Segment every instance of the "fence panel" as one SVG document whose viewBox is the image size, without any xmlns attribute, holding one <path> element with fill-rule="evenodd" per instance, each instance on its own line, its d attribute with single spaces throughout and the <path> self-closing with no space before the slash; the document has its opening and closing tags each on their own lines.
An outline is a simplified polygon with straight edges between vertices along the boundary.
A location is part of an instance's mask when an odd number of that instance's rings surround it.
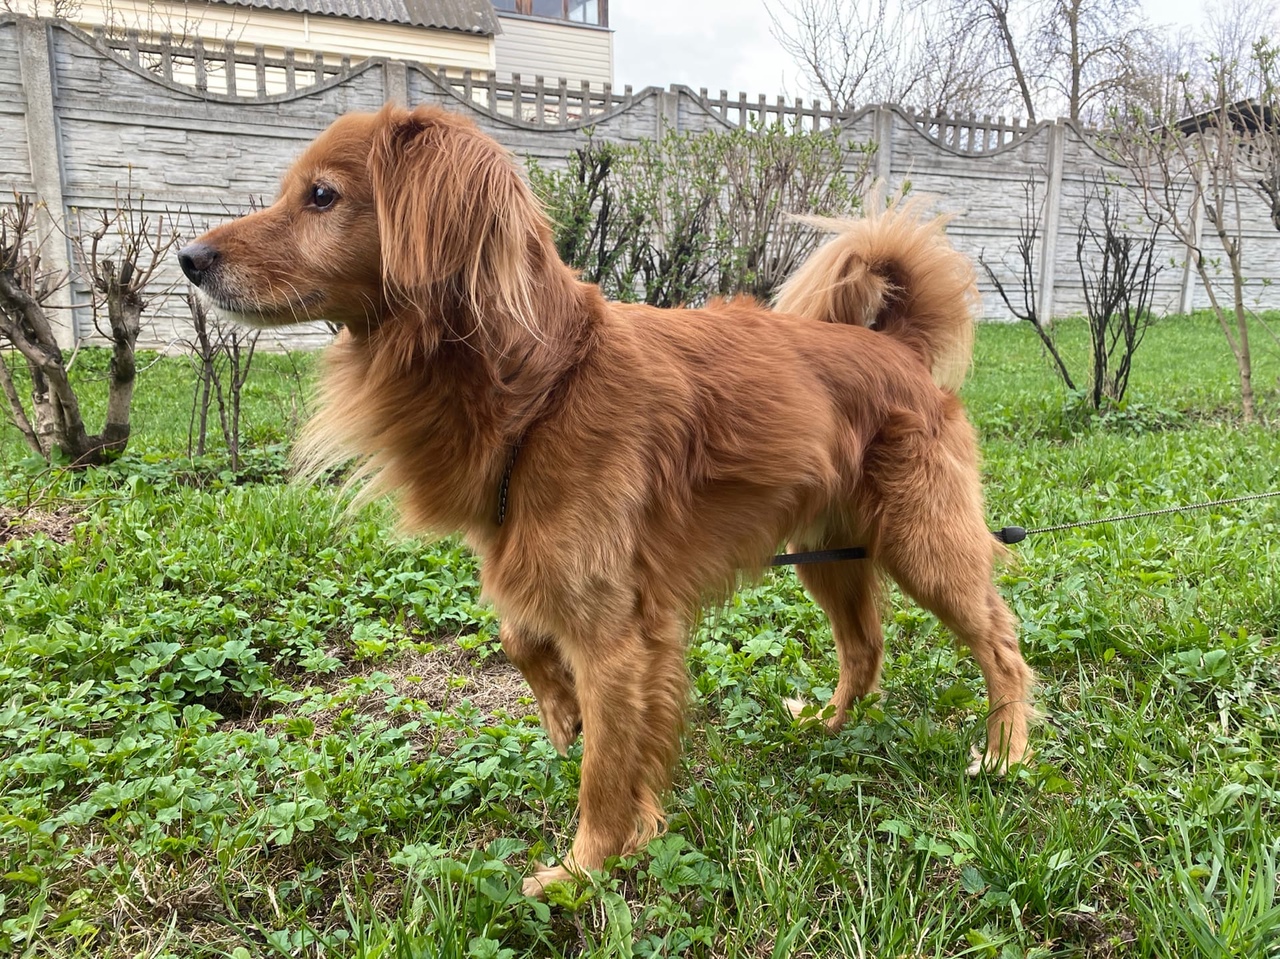
<svg viewBox="0 0 1280 959">
<path fill-rule="evenodd" d="M 191 234 L 273 196 L 281 173 L 310 139 L 344 111 L 376 109 L 391 96 L 461 111 L 518 155 L 555 165 L 590 136 L 632 143 L 673 130 L 694 132 L 778 123 L 799 131 L 838 129 L 847 142 L 878 144 L 875 170 L 892 191 L 904 185 L 937 198 L 937 207 L 953 215 L 950 231 L 960 249 L 998 264 L 1010 257 L 1025 210 L 1025 186 L 1035 185 L 1037 219 L 1059 225 L 1037 248 L 1054 256 L 1043 272 L 1055 315 L 1077 312 L 1083 307 L 1075 241 L 1087 194 L 1095 182 L 1111 183 L 1122 196 L 1127 217 L 1141 215 L 1124 186 L 1128 177 L 1072 124 L 1034 124 L 992 116 L 948 117 L 880 105 L 842 114 L 819 102 L 673 87 L 636 90 L 527 77 L 440 70 L 427 65 L 374 59 L 359 63 L 309 52 L 147 38 L 135 33 L 91 36 L 60 22 L 48 27 L 51 52 L 44 104 L 53 93 L 57 143 L 32 143 L 27 108 L 30 96 L 20 66 L 20 18 L 0 16 L 0 190 L 32 191 L 32 156 L 56 157 L 66 216 L 89 216 L 114 203 L 117 192 L 131 188 L 151 214 L 179 214 Z M 1260 203 L 1246 233 L 1252 295 L 1259 306 L 1280 306 L 1280 294 L 1269 285 L 1280 251 L 1280 237 Z M 183 285 L 175 266 L 166 277 L 175 290 L 143 338 L 153 347 L 184 335 Z M 1157 306 L 1176 310 L 1183 282 L 1184 249 L 1162 237 L 1159 257 L 1176 265 L 1161 276 Z M 71 336 L 94 336 L 81 288 Z M 1007 313 L 983 275 L 984 312 L 994 318 Z M 323 335 L 311 330 L 292 337 L 297 344 L 317 342 Z"/>
</svg>

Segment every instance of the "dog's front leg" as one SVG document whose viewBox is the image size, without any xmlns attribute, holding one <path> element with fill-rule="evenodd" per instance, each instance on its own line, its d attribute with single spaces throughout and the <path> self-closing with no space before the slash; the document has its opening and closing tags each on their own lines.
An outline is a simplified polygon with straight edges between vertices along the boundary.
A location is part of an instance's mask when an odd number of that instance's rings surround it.
<svg viewBox="0 0 1280 959">
<path fill-rule="evenodd" d="M 499 636 L 504 651 L 508 658 L 522 673 L 538 701 L 540 720 L 552 743 L 559 753 L 565 754 L 576 739 L 582 727 L 582 721 L 573 674 L 553 640 L 539 635 L 513 623 L 504 622 L 500 625 Z"/>
<path fill-rule="evenodd" d="M 607 859 L 638 850 L 663 829 L 662 792 L 666 789 L 677 752 L 687 688 L 681 633 L 674 617 L 651 620 L 624 631 L 570 646 L 570 656 L 582 718 L 584 743 L 579 802 L 579 828 L 570 853 L 561 866 L 540 868 L 524 884 L 526 894 L 541 895 L 546 884 L 604 867 Z"/>
</svg>

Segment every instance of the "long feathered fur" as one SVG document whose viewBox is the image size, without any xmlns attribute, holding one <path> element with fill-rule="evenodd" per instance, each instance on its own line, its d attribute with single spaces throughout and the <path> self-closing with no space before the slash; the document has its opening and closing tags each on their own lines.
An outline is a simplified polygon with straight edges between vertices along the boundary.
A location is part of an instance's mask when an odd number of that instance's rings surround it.
<svg viewBox="0 0 1280 959">
<path fill-rule="evenodd" d="M 947 243 L 940 226 L 909 203 L 858 221 L 823 222 L 836 233 L 783 287 L 774 312 L 746 297 L 687 311 L 610 303 L 558 259 L 547 223 L 508 153 L 467 121 L 438 110 L 389 108 L 339 119 L 293 165 L 275 205 L 201 237 L 202 291 L 227 308 L 253 304 L 261 323 L 328 317 L 347 326 L 326 356 L 320 407 L 298 446 L 299 461 L 311 471 L 355 456 L 371 491 L 391 491 L 410 529 L 462 533 L 481 560 L 483 586 L 500 614 L 502 647 L 531 683 L 550 740 L 563 752 L 583 731 L 579 826 L 568 857 L 530 878 L 529 891 L 641 846 L 661 826 L 661 798 L 677 755 L 687 685 L 682 646 L 700 601 L 732 587 L 739 570 L 758 571 L 781 542 L 818 547 L 869 543 L 872 562 L 807 566 L 800 576 L 830 616 L 841 672 L 826 723 L 838 729 L 854 700 L 876 688 L 883 651 L 876 582 L 884 571 L 952 628 L 984 669 L 991 705 L 983 767 L 1001 770 L 1026 757 L 1031 675 L 1020 655 L 1012 617 L 992 585 L 993 542 L 984 522 L 975 437 L 953 392 L 969 359 L 973 270 Z"/>
</svg>

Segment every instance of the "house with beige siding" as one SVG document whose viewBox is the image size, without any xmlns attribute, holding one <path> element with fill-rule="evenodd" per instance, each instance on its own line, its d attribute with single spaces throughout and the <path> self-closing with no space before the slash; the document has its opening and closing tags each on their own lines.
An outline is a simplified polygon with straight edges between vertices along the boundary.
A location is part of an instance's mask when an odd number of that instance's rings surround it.
<svg viewBox="0 0 1280 959">
<path fill-rule="evenodd" d="M 613 83 L 613 36 L 608 24 L 608 0 L 494 0 L 493 4 L 501 23 L 501 33 L 495 38 L 496 68 L 500 76 L 519 74 L 523 77 L 541 75 L 549 79 L 565 78 L 575 82 L 586 80 L 592 83 Z"/>
<path fill-rule="evenodd" d="M 57 15 L 89 31 L 100 29 L 117 36 L 133 31 L 146 40 L 170 35 L 176 46 L 199 36 L 206 45 L 233 45 L 240 51 L 262 50 L 267 58 L 280 58 L 290 49 L 332 64 L 382 57 L 415 61 L 457 74 L 467 70 L 507 77 L 513 74 L 596 85 L 612 83 L 613 59 L 606 0 L 307 0 L 57 0 Z M 18 11 L 38 15 L 52 12 L 46 0 L 9 0 Z"/>
</svg>

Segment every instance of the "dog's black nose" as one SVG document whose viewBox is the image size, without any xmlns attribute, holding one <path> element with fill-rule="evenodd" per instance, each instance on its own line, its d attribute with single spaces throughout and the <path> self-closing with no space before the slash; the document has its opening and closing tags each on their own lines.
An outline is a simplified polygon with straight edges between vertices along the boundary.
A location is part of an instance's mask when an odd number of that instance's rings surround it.
<svg viewBox="0 0 1280 959">
<path fill-rule="evenodd" d="M 204 278 L 217 261 L 219 254 L 217 249 L 207 244 L 197 242 L 189 244 L 181 249 L 177 254 L 180 265 L 185 275 L 194 285 L 199 286 Z"/>
</svg>

